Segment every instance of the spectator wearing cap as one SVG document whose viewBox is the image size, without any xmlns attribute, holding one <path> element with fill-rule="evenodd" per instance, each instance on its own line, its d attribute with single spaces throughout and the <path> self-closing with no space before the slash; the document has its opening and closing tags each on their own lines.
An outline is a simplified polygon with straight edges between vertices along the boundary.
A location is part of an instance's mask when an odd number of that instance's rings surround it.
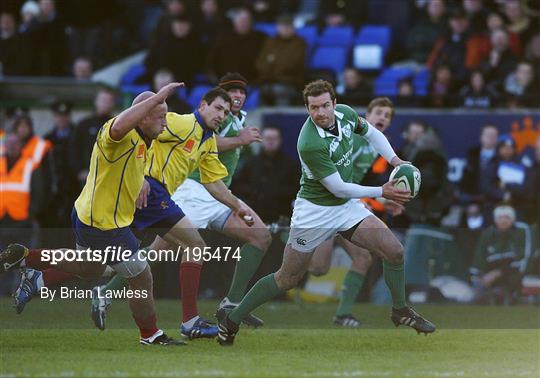
<svg viewBox="0 0 540 378">
<path fill-rule="evenodd" d="M 266 36 L 262 33 L 252 28 L 252 12 L 247 8 L 239 8 L 234 12 L 233 19 L 233 28 L 232 32 L 224 31 L 218 35 L 214 44 L 210 51 L 208 59 L 208 66 L 210 75 L 214 77 L 220 77 L 229 72 L 240 72 L 249 81 L 255 81 L 257 78 L 257 72 L 255 62 L 263 46 Z"/>
<path fill-rule="evenodd" d="M 71 169 L 76 176 L 79 183 L 79 189 L 82 189 L 86 180 L 90 163 L 90 158 L 97 134 L 102 125 L 113 117 L 113 112 L 116 100 L 114 91 L 102 87 L 97 93 L 94 102 L 94 113 L 88 117 L 81 120 L 74 130 L 70 143 L 69 152 L 69 162 Z"/>
<path fill-rule="evenodd" d="M 53 183 L 53 196 L 47 211 L 44 215 L 43 224 L 48 227 L 54 227 L 69 226 L 70 222 L 70 215 L 73 203 L 79 193 L 76 176 L 70 168 L 69 163 L 69 153 L 70 143 L 75 127 L 72 120 L 71 115 L 72 104 L 68 102 L 56 101 L 51 108 L 53 115 L 54 123 L 51 131 L 45 135 L 45 139 L 51 143 L 52 147 Z"/>
<path fill-rule="evenodd" d="M 148 77 L 144 79 L 150 83 L 157 70 L 166 69 L 171 71 L 176 79 L 186 83 L 189 87 L 196 73 L 201 70 L 204 64 L 205 58 L 204 46 L 201 46 L 199 39 L 193 27 L 191 20 L 185 16 L 177 16 L 171 20 L 168 30 L 160 35 L 151 43 L 149 52 L 144 63 L 147 69 Z"/>
<path fill-rule="evenodd" d="M 304 40 L 296 35 L 292 17 L 287 14 L 278 18 L 277 25 L 277 33 L 276 37 L 267 39 L 256 61 L 256 67 L 258 76 L 258 80 L 261 84 L 261 94 L 263 103 L 273 105 L 279 105 L 284 106 L 291 105 L 298 95 L 298 90 L 304 85 L 304 67 L 306 48 L 306 44 Z"/>
<path fill-rule="evenodd" d="M 521 286 L 521 279 L 527 271 L 528 265 L 534 251 L 535 238 L 534 232 L 528 224 L 516 221 L 516 213 L 513 207 L 506 205 L 499 205 L 493 210 L 494 225 L 484 230 L 481 235 L 477 246 L 472 267 L 470 268 L 471 280 L 476 287 L 484 294 L 499 296 L 504 299 L 504 304 L 510 304 L 515 298 L 515 294 L 519 293 Z"/>
<path fill-rule="evenodd" d="M 524 208 L 528 206 L 527 202 L 526 185 L 527 171 L 521 160 L 517 154 L 515 141 L 510 135 L 504 134 L 499 137 L 496 149 L 496 153 L 494 157 L 485 168 L 485 173 L 481 176 L 480 189 L 486 201 L 486 208 L 489 212 L 499 203 L 511 203 L 516 210 L 519 217 L 523 214 Z"/>
</svg>

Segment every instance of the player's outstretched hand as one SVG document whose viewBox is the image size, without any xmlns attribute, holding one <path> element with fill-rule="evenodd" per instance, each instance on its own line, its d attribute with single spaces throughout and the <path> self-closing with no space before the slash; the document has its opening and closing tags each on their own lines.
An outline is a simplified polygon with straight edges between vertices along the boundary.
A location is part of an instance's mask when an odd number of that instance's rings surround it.
<svg viewBox="0 0 540 378">
<path fill-rule="evenodd" d="M 254 142 L 262 142 L 262 137 L 259 130 L 255 127 L 244 127 L 239 133 L 239 137 L 242 142 L 243 145 L 248 145 Z"/>
<path fill-rule="evenodd" d="M 176 90 L 180 87 L 184 86 L 184 82 L 174 82 L 166 85 L 160 89 L 156 95 L 159 101 L 159 102 L 163 102 Z"/>
<path fill-rule="evenodd" d="M 144 180 L 143 186 L 136 201 L 136 206 L 139 210 L 140 209 L 147 207 L 147 199 L 150 192 L 150 185 L 148 181 Z"/>
<path fill-rule="evenodd" d="M 411 200 L 412 199 L 410 191 L 401 190 L 395 187 L 395 183 L 397 182 L 397 179 L 385 183 L 382 187 L 383 191 L 383 197 L 390 200 L 394 201 L 401 205 Z"/>
<path fill-rule="evenodd" d="M 247 226 L 251 227 L 254 223 L 253 214 L 252 216 L 251 210 L 248 206 L 242 203 L 241 203 L 239 207 L 236 212 L 237 215 L 245 222 Z"/>
</svg>

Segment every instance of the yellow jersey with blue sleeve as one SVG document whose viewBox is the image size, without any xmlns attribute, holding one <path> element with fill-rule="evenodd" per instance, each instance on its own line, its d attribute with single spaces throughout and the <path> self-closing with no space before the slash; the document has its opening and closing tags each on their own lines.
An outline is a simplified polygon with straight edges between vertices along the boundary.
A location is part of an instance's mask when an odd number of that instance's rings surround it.
<svg viewBox="0 0 540 378">
<path fill-rule="evenodd" d="M 147 151 L 148 147 L 141 131 L 137 128 L 130 131 L 121 139 L 117 141 L 111 138 L 110 130 L 114 123 L 115 117 L 105 123 L 99 131 L 93 148 L 88 176 L 84 188 L 75 202 L 75 209 L 80 220 L 86 225 L 104 230 L 126 227 L 132 223 L 136 207 L 135 203 L 144 182 L 144 171 L 147 158 Z"/>
<path fill-rule="evenodd" d="M 167 190 L 171 196 L 193 171 L 198 168 L 201 176 L 201 183 L 209 183 L 217 181 L 227 176 L 227 168 L 219 161 L 215 133 L 210 129 L 206 127 L 198 111 L 193 113 L 181 115 L 170 111 L 166 116 L 167 126 L 153 143 L 149 151 L 149 160 L 147 165 L 146 174 L 161 183 Z"/>
</svg>

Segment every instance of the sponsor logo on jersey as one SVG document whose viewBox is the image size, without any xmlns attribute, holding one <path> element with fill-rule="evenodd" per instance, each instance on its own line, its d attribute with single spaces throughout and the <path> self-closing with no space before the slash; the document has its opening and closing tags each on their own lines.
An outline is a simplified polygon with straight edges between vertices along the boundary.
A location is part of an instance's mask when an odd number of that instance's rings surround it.
<svg viewBox="0 0 540 378">
<path fill-rule="evenodd" d="M 352 133 L 351 129 L 351 125 L 349 124 L 345 126 L 342 129 L 343 134 L 348 138 L 350 138 Z"/>
<path fill-rule="evenodd" d="M 183 148 L 183 150 L 189 153 L 191 153 L 195 142 L 193 139 L 189 139 L 185 144 Z"/>
<path fill-rule="evenodd" d="M 146 151 L 145 146 L 141 144 L 138 149 L 136 157 L 139 158 L 143 158 L 145 157 L 145 153 Z"/>
<path fill-rule="evenodd" d="M 339 146 L 339 141 L 337 139 L 333 139 L 329 146 L 330 152 L 331 154 L 335 152 Z"/>
</svg>

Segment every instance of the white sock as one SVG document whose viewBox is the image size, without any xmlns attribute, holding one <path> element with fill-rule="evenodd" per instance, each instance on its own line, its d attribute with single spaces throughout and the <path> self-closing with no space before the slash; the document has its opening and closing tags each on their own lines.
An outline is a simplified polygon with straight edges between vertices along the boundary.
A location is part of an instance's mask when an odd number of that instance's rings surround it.
<svg viewBox="0 0 540 378">
<path fill-rule="evenodd" d="M 228 298 L 229 297 L 225 297 L 220 303 L 220 308 L 222 308 L 226 306 L 238 306 L 238 303 L 231 302 Z"/>
<path fill-rule="evenodd" d="M 183 326 L 187 328 L 189 328 L 193 327 L 195 323 L 195 322 L 201 317 L 197 315 L 188 321 L 187 322 L 183 322 L 182 325 Z"/>
<path fill-rule="evenodd" d="M 148 338 L 144 339 L 145 340 L 151 343 L 158 337 L 162 335 L 163 335 L 164 332 L 160 329 L 158 331 Z"/>
</svg>

